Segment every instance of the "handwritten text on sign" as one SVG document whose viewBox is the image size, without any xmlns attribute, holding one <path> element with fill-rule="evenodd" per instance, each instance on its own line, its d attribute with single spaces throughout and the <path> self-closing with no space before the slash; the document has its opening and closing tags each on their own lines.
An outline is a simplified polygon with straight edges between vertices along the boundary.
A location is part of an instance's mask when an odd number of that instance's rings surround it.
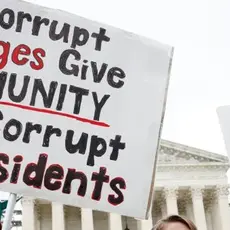
<svg viewBox="0 0 230 230">
<path fill-rule="evenodd" d="M 67 13 L 52 10 L 15 0 L 2 0 L 0 8 L 0 133 L 0 188 L 7 191 L 43 198 L 68 204 L 102 210 L 142 218 L 146 217 L 151 189 L 154 166 L 168 81 L 168 71 L 170 63 L 171 48 L 120 30 L 84 19 Z"/>
</svg>

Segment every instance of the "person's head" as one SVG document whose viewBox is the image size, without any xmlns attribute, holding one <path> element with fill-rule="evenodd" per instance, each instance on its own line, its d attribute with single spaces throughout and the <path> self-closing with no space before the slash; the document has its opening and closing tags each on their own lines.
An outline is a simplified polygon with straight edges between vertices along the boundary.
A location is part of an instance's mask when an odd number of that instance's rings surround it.
<svg viewBox="0 0 230 230">
<path fill-rule="evenodd" d="M 196 226 L 194 224 L 191 220 L 187 219 L 187 218 L 176 215 L 172 215 L 170 216 L 165 218 L 159 221 L 158 222 L 153 228 L 152 230 L 197 230 Z"/>
</svg>

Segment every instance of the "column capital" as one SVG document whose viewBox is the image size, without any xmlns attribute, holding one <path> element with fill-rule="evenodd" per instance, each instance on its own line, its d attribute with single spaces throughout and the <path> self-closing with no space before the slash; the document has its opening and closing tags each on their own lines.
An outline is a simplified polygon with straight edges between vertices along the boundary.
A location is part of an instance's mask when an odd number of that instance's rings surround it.
<svg viewBox="0 0 230 230">
<path fill-rule="evenodd" d="M 35 205 L 36 204 L 36 200 L 34 198 L 28 197 L 23 197 L 21 202 L 23 203 L 21 204 L 26 204 Z"/>
<path fill-rule="evenodd" d="M 81 214 L 87 213 L 91 213 L 89 214 L 93 213 L 93 210 L 88 208 L 81 208 L 80 210 Z"/>
<path fill-rule="evenodd" d="M 215 195 L 215 191 L 214 189 L 210 189 L 206 191 L 206 193 L 204 202 L 204 206 L 206 211 L 209 212 L 212 210 L 214 202 L 215 202 L 215 197 L 216 199 Z"/>
<path fill-rule="evenodd" d="M 67 214 L 68 206 L 66 205 L 61 204 L 63 203 L 55 202 L 51 202 L 52 207 L 55 208 L 61 208 L 64 215 L 65 217 Z"/>
<path fill-rule="evenodd" d="M 202 198 L 203 198 L 204 188 L 202 187 L 191 187 L 190 190 L 190 194 L 192 198 L 197 198 L 195 199 Z"/>
<path fill-rule="evenodd" d="M 165 187 L 163 190 L 163 194 L 165 199 L 169 198 L 172 199 L 177 199 L 178 197 L 178 188 L 176 187 Z"/>
<path fill-rule="evenodd" d="M 227 184 L 225 185 L 217 185 L 215 189 L 215 193 L 216 197 L 227 197 L 229 194 L 229 190 L 230 186 Z"/>
</svg>

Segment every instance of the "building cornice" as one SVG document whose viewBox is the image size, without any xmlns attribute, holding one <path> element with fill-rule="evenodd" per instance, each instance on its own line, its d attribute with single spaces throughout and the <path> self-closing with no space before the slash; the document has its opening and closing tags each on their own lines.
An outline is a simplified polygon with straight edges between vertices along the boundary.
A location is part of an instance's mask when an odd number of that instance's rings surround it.
<svg viewBox="0 0 230 230">
<path fill-rule="evenodd" d="M 157 167 L 157 171 L 165 171 L 165 169 L 174 170 L 182 171 L 180 170 L 184 169 L 184 171 L 185 171 L 193 169 L 212 169 L 220 169 L 220 171 L 227 172 L 230 167 L 230 164 L 228 163 L 203 163 L 201 164 L 159 164 Z"/>
<path fill-rule="evenodd" d="M 208 158 L 214 161 L 217 161 L 225 163 L 229 163 L 229 161 L 228 157 L 215 153 L 203 150 L 188 146 L 177 143 L 172 142 L 167 140 L 161 140 L 161 146 L 164 147 L 172 149 L 176 151 L 179 151 L 193 155 L 205 158 Z"/>
</svg>

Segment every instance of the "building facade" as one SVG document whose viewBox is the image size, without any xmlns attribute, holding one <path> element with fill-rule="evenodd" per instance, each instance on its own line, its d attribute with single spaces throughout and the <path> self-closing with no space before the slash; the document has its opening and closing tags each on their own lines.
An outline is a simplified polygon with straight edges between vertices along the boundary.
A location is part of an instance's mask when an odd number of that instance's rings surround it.
<svg viewBox="0 0 230 230">
<path fill-rule="evenodd" d="M 230 212 L 228 199 L 229 191 L 228 179 L 226 174 L 229 168 L 229 162 L 227 157 L 167 141 L 162 141 L 159 154 L 155 186 L 155 192 L 150 219 L 144 221 L 111 213 L 107 213 L 74 207 L 67 206 L 42 200 L 37 200 L 27 197 L 22 200 L 22 226 L 23 230 L 124 230 L 127 223 L 130 230 L 150 230 L 155 223 L 163 217 L 172 214 L 179 214 L 187 216 L 194 221 L 200 230 L 230 230 Z"/>
</svg>

